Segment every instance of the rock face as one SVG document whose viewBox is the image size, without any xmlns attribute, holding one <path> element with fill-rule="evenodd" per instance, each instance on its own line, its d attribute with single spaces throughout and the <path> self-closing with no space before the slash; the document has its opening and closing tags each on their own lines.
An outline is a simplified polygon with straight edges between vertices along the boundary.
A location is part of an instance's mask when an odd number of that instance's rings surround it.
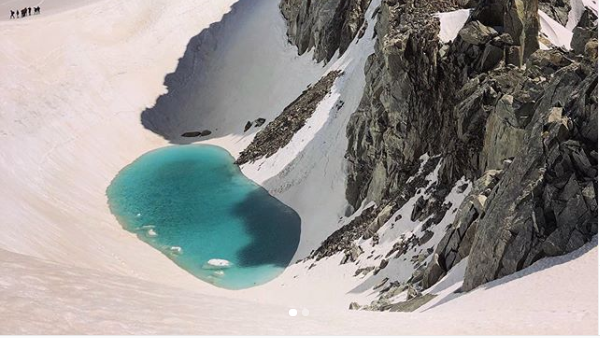
<svg viewBox="0 0 600 338">
<path fill-rule="evenodd" d="M 509 63 L 521 66 L 528 57 L 539 48 L 538 37 L 539 28 L 538 9 L 538 0 L 481 0 L 472 13 L 472 18 L 479 21 L 487 26 L 494 27 L 502 27 L 505 33 L 509 34 L 512 37 L 513 45 L 510 50 L 511 57 Z"/>
<path fill-rule="evenodd" d="M 348 128 L 349 147 L 348 154 L 350 165 L 347 193 L 347 200 L 356 207 L 365 199 L 379 203 L 398 194 L 401 188 L 398 182 L 405 182 L 412 174 L 411 169 L 418 165 L 418 157 L 425 153 L 436 154 L 442 153 L 437 140 L 450 137 L 445 132 L 439 97 L 443 96 L 442 91 L 456 89 L 451 79 L 457 75 L 449 72 L 447 80 L 450 87 L 446 89 L 437 85 L 441 69 L 435 66 L 438 56 L 439 45 L 437 38 L 440 23 L 428 13 L 441 7 L 429 11 L 391 1 L 382 4 L 380 16 L 376 26 L 377 40 L 375 53 L 369 57 L 366 66 L 366 83 L 365 91 L 357 112 L 352 116 Z M 423 1 L 420 5 L 427 6 L 430 2 Z"/>
<path fill-rule="evenodd" d="M 335 55 L 336 51 L 344 52 L 364 24 L 364 14 L 370 3 L 370 0 L 321 0 L 317 1 L 305 0 L 282 0 L 280 6 L 283 16 L 288 22 L 288 36 L 291 42 L 297 46 L 300 54 L 315 48 L 314 58 L 318 61 L 328 61 Z"/>
<path fill-rule="evenodd" d="M 463 290 L 468 291 L 482 284 L 515 272 L 530 265 L 541 257 L 561 255 L 573 251 L 589 241 L 597 232 L 597 69 L 590 69 L 574 64 L 558 71 L 538 102 L 532 121 L 527 128 L 528 139 L 488 199 L 484 216 L 480 219 L 471 250 Z"/>
<path fill-rule="evenodd" d="M 553 9 L 557 17 L 569 6 L 565 2 L 534 0 L 481 0 L 476 2 L 445 0 L 384 0 L 378 12 L 375 53 L 368 58 L 365 67 L 366 84 L 359 108 L 351 117 L 347 131 L 349 142 L 347 154 L 349 165 L 346 198 L 355 209 L 367 201 L 377 205 L 330 236 L 314 255 L 321 258 L 345 250 L 348 262 L 360 255 L 352 246 L 354 239 L 371 237 L 414 193 L 407 178 L 414 176 L 422 154 L 437 155 L 439 182 L 427 192 L 441 200 L 462 176 L 474 182 L 473 189 L 457 211 L 456 218 L 433 253 L 426 268 L 415 273 L 421 289 L 431 286 L 463 258 L 470 256 L 463 290 L 469 290 L 487 282 L 527 267 L 542 257 L 565 254 L 581 246 L 597 233 L 597 48 L 597 22 L 583 16 L 573 41 L 577 46 L 572 54 L 556 49 L 538 50 L 538 5 L 543 10 Z M 474 7 L 472 14 L 453 42 L 443 44 L 438 41 L 439 23 L 433 13 L 454 10 L 462 7 Z M 430 219 L 433 224 L 440 223 L 439 210 L 422 201 L 415 204 L 412 219 Z M 285 15 L 290 24 L 290 40 L 300 46 L 299 22 Z M 322 46 L 327 40 L 312 39 L 316 50 L 338 49 L 337 44 Z M 407 248 L 400 245 L 385 259 Z M 426 242 L 433 236 L 426 232 L 423 238 L 414 240 Z M 316 16 L 308 7 L 304 17 Z"/>
<path fill-rule="evenodd" d="M 363 98 L 357 113 L 353 115 L 348 129 L 349 145 L 348 156 L 352 166 L 349 178 L 347 197 L 350 203 L 356 206 L 366 199 L 378 203 L 398 193 L 400 188 L 396 182 L 404 182 L 408 176 L 407 168 L 411 168 L 421 154 L 445 154 L 441 173 L 444 183 L 451 184 L 464 175 L 471 179 L 481 176 L 485 170 L 498 167 L 503 159 L 512 156 L 520 144 L 524 127 L 531 117 L 532 98 L 526 93 L 512 94 L 526 81 L 523 72 L 513 68 L 495 69 L 512 59 L 519 65 L 524 55 L 530 54 L 528 30 L 512 27 L 501 34 L 496 29 L 513 16 L 512 10 L 502 4 L 491 3 L 479 6 L 477 19 L 467 22 L 453 43 L 442 47 L 438 41 L 439 23 L 430 13 L 452 10 L 453 2 L 435 1 L 417 1 L 413 2 L 387 1 L 383 4 L 376 29 L 379 37 L 374 55 L 370 57 L 366 67 L 367 84 Z M 497 5 L 501 5 L 500 15 L 492 10 L 489 18 L 482 14 Z M 528 82 L 532 92 L 541 90 L 534 82 Z M 538 27 L 537 16 L 532 24 L 523 24 L 522 27 Z M 521 11 L 516 14 L 530 13 Z"/>
<path fill-rule="evenodd" d="M 546 14 L 559 23 L 564 26 L 566 26 L 568 19 L 568 15 L 571 8 L 570 0 L 539 0 L 539 9 L 546 13 Z"/>
<path fill-rule="evenodd" d="M 425 289 L 431 287 L 445 275 L 449 270 L 463 259 L 469 256 L 476 231 L 477 233 L 479 220 L 485 213 L 485 208 L 489 196 L 492 190 L 497 184 L 502 174 L 502 171 L 496 170 L 490 170 L 474 183 L 474 187 L 459 208 L 454 221 L 452 225 L 438 245 L 431 263 L 426 268 L 422 284 Z"/>
</svg>

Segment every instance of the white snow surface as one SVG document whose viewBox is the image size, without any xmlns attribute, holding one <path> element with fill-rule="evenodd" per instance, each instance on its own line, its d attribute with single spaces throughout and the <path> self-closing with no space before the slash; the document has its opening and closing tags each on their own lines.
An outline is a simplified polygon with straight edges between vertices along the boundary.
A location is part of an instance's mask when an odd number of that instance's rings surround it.
<svg viewBox="0 0 600 338">
<path fill-rule="evenodd" d="M 572 31 L 563 26 L 551 18 L 545 13 L 540 10 L 538 11 L 540 22 L 540 28 L 541 34 L 547 38 L 553 45 L 564 48 L 567 50 L 571 50 L 571 42 L 573 35 Z"/>
<path fill-rule="evenodd" d="M 453 293 L 461 284 L 465 261 L 429 291 L 440 295 L 418 313 L 373 313 L 347 310 L 349 302 L 369 303 L 376 294 L 371 288 L 383 275 L 398 278 L 413 272 L 410 265 L 398 258 L 377 275 L 354 276 L 356 269 L 374 263 L 369 259 L 339 266 L 342 254 L 316 262 L 309 260 L 290 266 L 279 278 L 257 288 L 235 291 L 219 289 L 192 277 L 163 255 L 122 229 L 109 210 L 104 191 L 119 170 L 147 151 L 168 145 L 167 141 L 141 126 L 140 113 L 168 91 L 163 83 L 166 74 L 174 72 L 191 39 L 205 29 L 213 44 L 197 47 L 212 58 L 196 58 L 189 66 L 191 84 L 201 88 L 188 108 L 206 107 L 202 114 L 190 115 L 225 135 L 205 142 L 222 146 L 235 156 L 251 141 L 255 131 L 242 133 L 245 122 L 262 116 L 270 121 L 305 88 L 334 68 L 345 72 L 290 144 L 273 156 L 242 167 L 243 172 L 297 211 L 303 219 L 301 243 L 295 258 L 303 258 L 332 232 L 363 211 L 346 218 L 344 154 L 347 146 L 346 125 L 363 95 L 365 59 L 373 52 L 373 18 L 380 0 L 373 0 L 366 16 L 370 23 L 363 38 L 353 42 L 346 53 L 325 65 L 315 64 L 310 53 L 300 57 L 287 41 L 285 24 L 278 9 L 278 0 L 80 0 L 40 0 L 0 0 L 0 10 L 42 4 L 42 15 L 0 22 L 0 166 L 0 333 L 272 334 L 388 334 L 595 333 L 597 329 L 597 244 L 589 245 L 573 255 L 540 261 L 531 268 L 458 297 Z M 370 249 L 370 243 L 359 241 L 361 248 L 383 254 L 399 235 L 422 234 L 422 222 L 411 222 L 409 215 L 418 194 L 403 208 L 380 231 L 382 246 Z M 428 247 L 441 239 L 443 227 L 452 221 L 454 213 L 467 191 L 458 194 L 457 185 L 445 201 L 453 205 L 435 230 Z M 310 309 L 310 316 L 289 317 L 288 309 Z M 436 171 L 427 178 L 432 185 L 438 177 Z"/>
<path fill-rule="evenodd" d="M 454 293 L 460 286 L 464 269 L 464 262 L 451 271 L 438 285 L 438 297 L 414 313 L 388 313 L 338 310 L 334 311 L 309 306 L 309 316 L 289 317 L 288 309 L 305 309 L 284 303 L 276 304 L 227 298 L 169 287 L 162 284 L 96 270 L 77 268 L 0 250 L 0 300 L 4 306 L 0 307 L 0 332 L 16 334 L 53 334 L 76 333 L 103 334 L 297 334 L 398 335 L 419 334 L 423 335 L 470 334 L 595 334 L 597 330 L 597 288 L 590 285 L 597 276 L 597 243 L 593 243 L 569 255 L 542 260 L 515 275 L 506 277 L 463 295 Z"/>
<path fill-rule="evenodd" d="M 10 10 L 19 10 L 26 7 L 35 7 L 40 6 L 41 9 L 44 16 L 49 14 L 62 13 L 68 12 L 91 4 L 99 0 L 0 0 L 0 21 L 10 20 Z M 35 19 L 37 16 L 21 18 L 18 22 L 22 22 Z"/>
<path fill-rule="evenodd" d="M 448 12 L 438 13 L 435 15 L 439 18 L 440 24 L 440 28 L 439 39 L 444 43 L 452 41 L 457 37 L 459 32 L 463 27 L 470 15 L 471 11 L 470 9 L 462 9 Z"/>
<path fill-rule="evenodd" d="M 582 15 L 586 8 L 590 10 L 598 16 L 598 0 L 570 0 L 571 8 L 568 16 L 568 20 L 566 28 L 571 31 L 576 27 L 580 20 Z"/>
</svg>

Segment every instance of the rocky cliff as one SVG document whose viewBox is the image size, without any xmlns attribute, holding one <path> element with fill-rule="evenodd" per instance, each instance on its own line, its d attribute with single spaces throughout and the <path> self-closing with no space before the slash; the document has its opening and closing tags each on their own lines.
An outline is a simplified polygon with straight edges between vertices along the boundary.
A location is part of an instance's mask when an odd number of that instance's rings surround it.
<svg viewBox="0 0 600 338">
<path fill-rule="evenodd" d="M 422 290 L 431 286 L 463 258 L 470 256 L 462 290 L 467 291 L 487 282 L 525 268 L 543 257 L 565 254 L 579 248 L 597 233 L 597 18 L 587 10 L 574 33 L 572 52 L 559 49 L 539 50 L 539 8 L 564 24 L 570 7 L 562 1 L 509 0 L 384 0 L 378 12 L 375 53 L 369 57 L 365 67 L 366 84 L 359 108 L 352 116 L 347 130 L 349 163 L 347 193 L 348 202 L 356 208 L 365 202 L 375 202 L 377 206 L 355 222 L 333 234 L 317 252 L 318 257 L 342 250 L 360 256 L 351 247 L 351 239 L 372 237 L 376 232 L 370 224 L 382 224 L 415 193 L 415 182 L 410 179 L 419 173 L 419 158 L 425 154 L 439 156 L 439 180 L 429 191 L 428 197 L 415 205 L 416 217 L 440 221 L 445 210 L 439 203 L 454 184 L 463 177 L 474 182 L 473 188 L 458 210 L 444 237 L 429 255 L 426 268 L 415 285 Z M 320 2 L 284 0 L 280 6 L 289 25 L 288 35 L 302 53 L 314 48 L 316 60 L 329 60 L 337 51 L 344 52 L 347 41 L 359 33 L 366 2 L 332 0 Z M 471 15 L 452 42 L 443 43 L 439 41 L 440 21 L 435 14 L 465 7 L 472 7 Z"/>
<path fill-rule="evenodd" d="M 293 44 L 297 45 L 300 55 L 313 48 L 316 61 L 330 60 L 338 50 L 343 54 L 363 25 L 365 12 L 371 0 L 321 0 L 317 1 L 307 0 L 281 0 L 280 7 L 283 15 L 288 22 L 288 37 Z"/>
</svg>

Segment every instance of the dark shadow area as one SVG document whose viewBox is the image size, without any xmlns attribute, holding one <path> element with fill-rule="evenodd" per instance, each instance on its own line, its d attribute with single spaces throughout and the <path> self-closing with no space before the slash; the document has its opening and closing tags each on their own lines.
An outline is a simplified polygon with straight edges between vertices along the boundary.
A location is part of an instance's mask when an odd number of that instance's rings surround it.
<svg viewBox="0 0 600 338">
<path fill-rule="evenodd" d="M 280 0 L 238 0 L 219 22 L 213 23 L 190 40 L 174 72 L 166 76 L 164 82 L 167 92 L 157 98 L 154 106 L 141 112 L 141 122 L 144 127 L 174 144 L 188 144 L 227 136 L 234 138 L 255 133 L 281 113 L 286 106 L 300 95 L 306 87 L 322 76 L 323 68 L 315 64 L 309 56 L 303 57 L 298 56 L 296 47 L 290 44 L 287 39 L 285 21 L 278 6 Z M 248 127 L 249 122 L 255 125 Z"/>
<path fill-rule="evenodd" d="M 212 24 L 190 40 L 183 56 L 179 61 L 176 70 L 165 77 L 164 83 L 168 92 L 158 97 L 154 106 L 146 109 L 141 114 L 141 123 L 147 129 L 161 136 L 173 144 L 188 144 L 199 141 L 222 136 L 227 133 L 217 130 L 211 130 L 211 126 L 203 123 L 201 118 L 205 113 L 205 108 L 209 109 L 210 102 L 199 100 L 199 94 L 208 88 L 211 69 L 217 56 L 218 45 L 227 42 L 217 41 L 224 36 L 223 31 L 233 25 L 243 25 L 239 14 L 252 5 L 255 0 L 239 0 L 232 6 L 230 11 L 223 16 L 221 20 Z M 206 135 L 209 130 L 210 136 Z M 188 133 L 187 137 L 182 135 Z"/>
<path fill-rule="evenodd" d="M 596 235 L 591 241 L 587 243 L 582 247 L 572 252 L 565 255 L 552 257 L 547 257 L 534 263 L 534 264 L 522 270 L 496 280 L 486 283 L 481 287 L 485 289 L 489 289 L 515 280 L 529 275 L 538 272 L 563 264 L 567 263 L 580 257 L 596 247 L 598 244 L 598 238 Z"/>
<path fill-rule="evenodd" d="M 579 249 L 563 256 L 549 257 L 545 258 L 522 270 L 496 280 L 487 283 L 473 291 L 481 289 L 490 289 L 513 281 L 544 270 L 572 261 L 582 256 L 598 246 L 598 237 L 596 236 L 588 243 Z M 460 287 L 459 289 L 450 294 L 449 294 L 436 304 L 430 308 L 424 311 L 425 312 L 430 310 L 443 304 L 467 294 L 467 293 L 460 292 Z"/>
<path fill-rule="evenodd" d="M 371 294 L 379 293 L 380 288 L 376 290 L 372 288 L 377 285 L 380 281 L 386 278 L 386 277 L 389 278 L 389 276 L 384 274 L 380 274 L 376 275 L 372 275 L 366 279 L 366 280 L 355 287 L 351 290 L 346 293 L 351 294 L 359 294 L 364 292 L 368 290 L 371 290 Z"/>
<path fill-rule="evenodd" d="M 464 295 L 460 293 L 460 288 L 456 289 L 458 290 L 455 290 L 451 293 L 442 298 L 439 302 L 427 309 L 422 312 L 424 312 L 428 311 L 443 304 L 453 300 L 460 297 L 462 295 Z"/>
<path fill-rule="evenodd" d="M 270 196 L 265 189 L 259 188 L 248 195 L 244 201 L 234 207 L 233 213 L 243 220 L 247 233 L 252 237 L 252 243 L 237 252 L 240 266 L 255 266 L 271 264 L 281 267 L 287 267 L 291 261 L 299 245 L 301 229 L 301 220 L 299 215 L 292 209 L 274 197 Z"/>
</svg>

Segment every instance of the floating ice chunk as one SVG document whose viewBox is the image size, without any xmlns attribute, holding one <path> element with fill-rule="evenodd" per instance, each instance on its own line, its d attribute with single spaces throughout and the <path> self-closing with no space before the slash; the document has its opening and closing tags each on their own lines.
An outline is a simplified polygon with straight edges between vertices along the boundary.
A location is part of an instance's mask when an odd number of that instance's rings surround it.
<svg viewBox="0 0 600 338">
<path fill-rule="evenodd" d="M 143 215 L 141 213 L 137 213 L 136 216 L 138 218 L 139 218 Z"/>
<path fill-rule="evenodd" d="M 151 229 L 149 229 L 146 233 L 147 236 L 153 238 L 153 237 L 157 237 L 157 234 L 155 230 Z"/>
<path fill-rule="evenodd" d="M 221 270 L 216 270 L 218 271 L 213 272 L 213 275 L 216 277 L 221 277 L 225 275 L 225 272 Z"/>
<path fill-rule="evenodd" d="M 232 263 L 226 260 L 222 259 L 210 259 L 205 265 L 204 263 L 203 269 L 209 269 L 207 270 L 214 269 L 224 269 L 232 267 Z"/>
<path fill-rule="evenodd" d="M 145 225 L 140 228 L 142 229 L 153 229 L 156 227 L 153 225 Z"/>
<path fill-rule="evenodd" d="M 173 254 L 181 254 L 182 252 L 182 248 L 178 246 L 171 246 L 169 249 L 169 251 Z"/>
</svg>

